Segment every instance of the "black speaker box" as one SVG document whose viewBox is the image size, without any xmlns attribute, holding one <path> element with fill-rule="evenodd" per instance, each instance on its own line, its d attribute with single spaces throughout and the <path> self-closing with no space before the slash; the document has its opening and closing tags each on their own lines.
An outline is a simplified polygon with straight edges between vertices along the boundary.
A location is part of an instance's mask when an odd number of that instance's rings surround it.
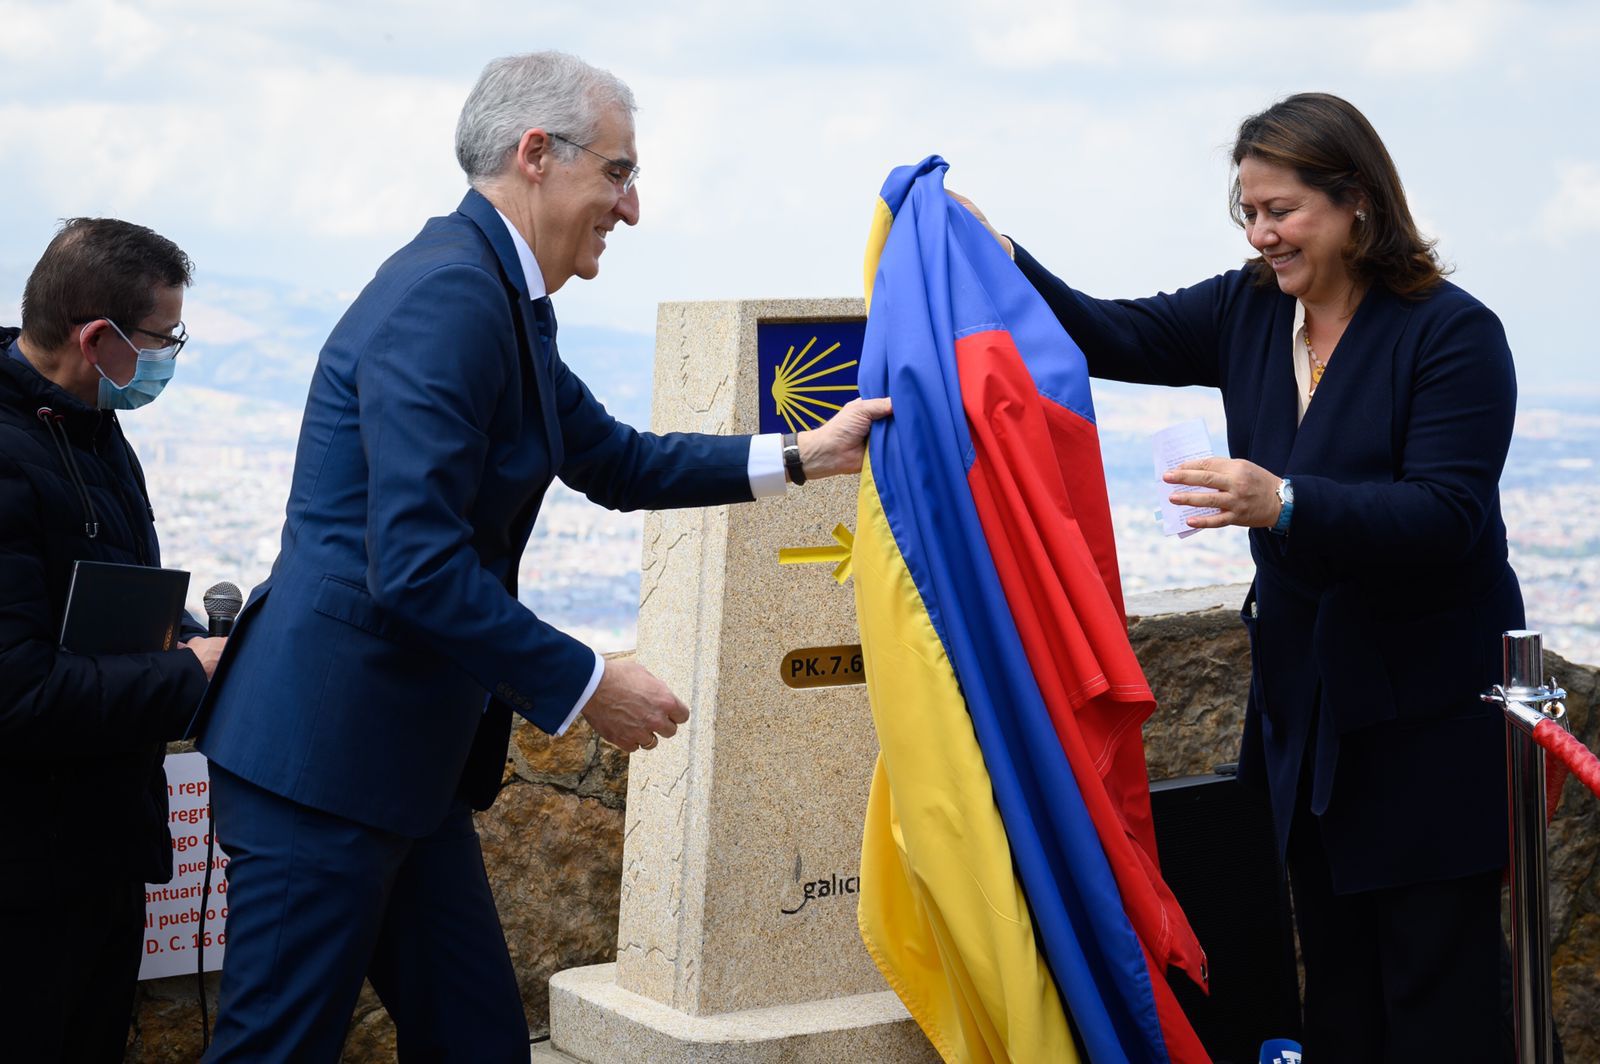
<svg viewBox="0 0 1600 1064">
<path fill-rule="evenodd" d="M 1153 782 L 1150 789 L 1161 871 L 1196 932 L 1207 958 L 1211 991 L 1208 997 L 1177 972 L 1169 980 L 1184 1011 L 1216 1064 L 1256 1064 L 1261 1043 L 1270 1037 L 1300 1039 L 1298 983 L 1286 877 L 1277 854 L 1266 797 L 1229 775 L 1205 775 Z"/>
</svg>

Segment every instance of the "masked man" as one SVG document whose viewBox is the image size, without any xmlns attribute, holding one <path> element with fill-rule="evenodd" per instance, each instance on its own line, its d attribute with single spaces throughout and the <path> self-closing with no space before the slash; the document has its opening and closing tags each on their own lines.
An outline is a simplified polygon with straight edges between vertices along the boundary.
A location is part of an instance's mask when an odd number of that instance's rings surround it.
<svg viewBox="0 0 1600 1064">
<path fill-rule="evenodd" d="M 144 938 L 144 884 L 172 878 L 163 743 L 180 736 L 198 704 L 224 643 L 187 627 L 191 640 L 170 651 L 92 656 L 65 652 L 57 644 L 74 563 L 83 560 L 159 566 L 159 550 L 141 469 L 115 415 L 153 401 L 171 377 L 183 342 L 182 303 L 193 266 L 178 246 L 146 228 L 110 218 L 66 221 L 25 284 L 21 330 L 0 329 L 0 782 L 0 919 L 8 960 L 0 969 L 0 1025 L 8 1054 L 19 1060 L 122 1061 Z"/>
</svg>

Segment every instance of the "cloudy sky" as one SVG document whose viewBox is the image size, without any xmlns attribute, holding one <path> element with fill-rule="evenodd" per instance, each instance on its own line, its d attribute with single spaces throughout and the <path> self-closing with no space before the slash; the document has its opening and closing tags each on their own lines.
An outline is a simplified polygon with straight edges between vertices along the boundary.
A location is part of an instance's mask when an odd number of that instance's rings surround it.
<svg viewBox="0 0 1600 1064">
<path fill-rule="evenodd" d="M 949 180 L 1070 282 L 1097 295 L 1144 295 L 1236 266 L 1248 249 L 1226 217 L 1227 149 L 1240 118 L 1295 90 L 1332 90 L 1360 106 L 1389 143 L 1420 219 L 1463 284 L 1505 320 L 1526 388 L 1553 390 L 1597 382 L 1592 251 L 1600 241 L 1599 5 L 1589 2 L 1155 2 L 1023 0 L 763 4 L 758 0 L 412 4 L 407 2 L 0 0 L 0 321 L 14 322 L 19 286 L 61 216 L 107 214 L 147 223 L 185 246 L 200 268 L 187 313 L 193 335 L 232 342 L 271 331 L 273 312 L 220 298 L 228 286 L 258 279 L 305 299 L 348 299 L 427 216 L 452 210 L 465 187 L 451 151 L 455 114 L 484 61 L 499 54 L 557 46 L 615 71 L 637 93 L 643 223 L 612 239 L 598 282 L 570 284 L 558 297 L 563 322 L 650 332 L 660 300 L 856 294 L 871 200 L 889 168 L 937 152 L 952 163 Z"/>
</svg>

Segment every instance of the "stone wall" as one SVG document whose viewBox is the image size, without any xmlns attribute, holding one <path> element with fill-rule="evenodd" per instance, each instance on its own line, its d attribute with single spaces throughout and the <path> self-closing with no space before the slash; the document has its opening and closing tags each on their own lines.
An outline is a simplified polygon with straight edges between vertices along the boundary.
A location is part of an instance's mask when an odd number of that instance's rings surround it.
<svg viewBox="0 0 1600 1064">
<path fill-rule="evenodd" d="M 556 970 L 615 960 L 627 756 L 594 736 L 580 718 L 566 737 L 554 741 L 519 721 L 506 767 L 506 786 L 494 808 L 476 818 L 491 879 L 533 1034 L 548 1032 L 547 980 Z M 1130 637 L 1161 707 L 1144 732 L 1152 779 L 1210 772 L 1217 764 L 1235 760 L 1248 682 L 1248 643 L 1236 614 L 1245 588 L 1234 586 L 1140 596 L 1129 601 Z M 1550 830 L 1555 1012 L 1570 1060 L 1600 1060 L 1600 802 L 1571 780 Z M 127 1059 L 136 1062 L 191 1062 L 199 1056 L 199 1015 L 193 977 L 143 983 L 139 1003 L 139 1029 Z M 1546 653 L 1546 670 L 1569 691 L 1567 706 L 1574 733 L 1593 749 L 1600 749 L 1600 714 L 1594 713 L 1600 671 Z M 394 1060 L 394 1033 L 386 1013 L 368 989 L 357 1007 L 343 1059 L 354 1062 Z M 214 1009 L 217 984 L 212 976 L 209 994 Z"/>
<path fill-rule="evenodd" d="M 501 795 L 491 809 L 476 816 L 488 872 L 533 1035 L 548 1034 L 548 980 L 557 970 L 615 960 L 622 853 L 623 812 L 627 787 L 627 755 L 597 737 L 580 716 L 564 737 L 555 740 L 519 719 L 514 727 Z M 193 1062 L 200 1057 L 200 1013 L 193 975 L 145 982 L 140 986 L 136 1029 L 126 1060 L 140 1064 Z M 351 1063 L 395 1060 L 395 1028 L 370 986 L 362 990 L 342 1057 Z M 219 974 L 207 977 L 209 1008 L 214 1022 Z"/>
</svg>

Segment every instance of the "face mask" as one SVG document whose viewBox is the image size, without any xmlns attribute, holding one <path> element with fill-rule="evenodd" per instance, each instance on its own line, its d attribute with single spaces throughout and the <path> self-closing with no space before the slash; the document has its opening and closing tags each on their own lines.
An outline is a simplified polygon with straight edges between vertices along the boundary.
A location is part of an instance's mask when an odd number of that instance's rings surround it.
<svg viewBox="0 0 1600 1064">
<path fill-rule="evenodd" d="M 118 385 L 107 376 L 96 362 L 95 367 L 100 376 L 97 406 L 104 410 L 132 410 L 146 405 L 158 396 L 175 373 L 176 344 L 162 349 L 140 349 L 134 346 L 137 356 L 135 373 L 127 384 Z M 132 343 L 115 323 L 107 321 L 132 348 Z"/>
</svg>

